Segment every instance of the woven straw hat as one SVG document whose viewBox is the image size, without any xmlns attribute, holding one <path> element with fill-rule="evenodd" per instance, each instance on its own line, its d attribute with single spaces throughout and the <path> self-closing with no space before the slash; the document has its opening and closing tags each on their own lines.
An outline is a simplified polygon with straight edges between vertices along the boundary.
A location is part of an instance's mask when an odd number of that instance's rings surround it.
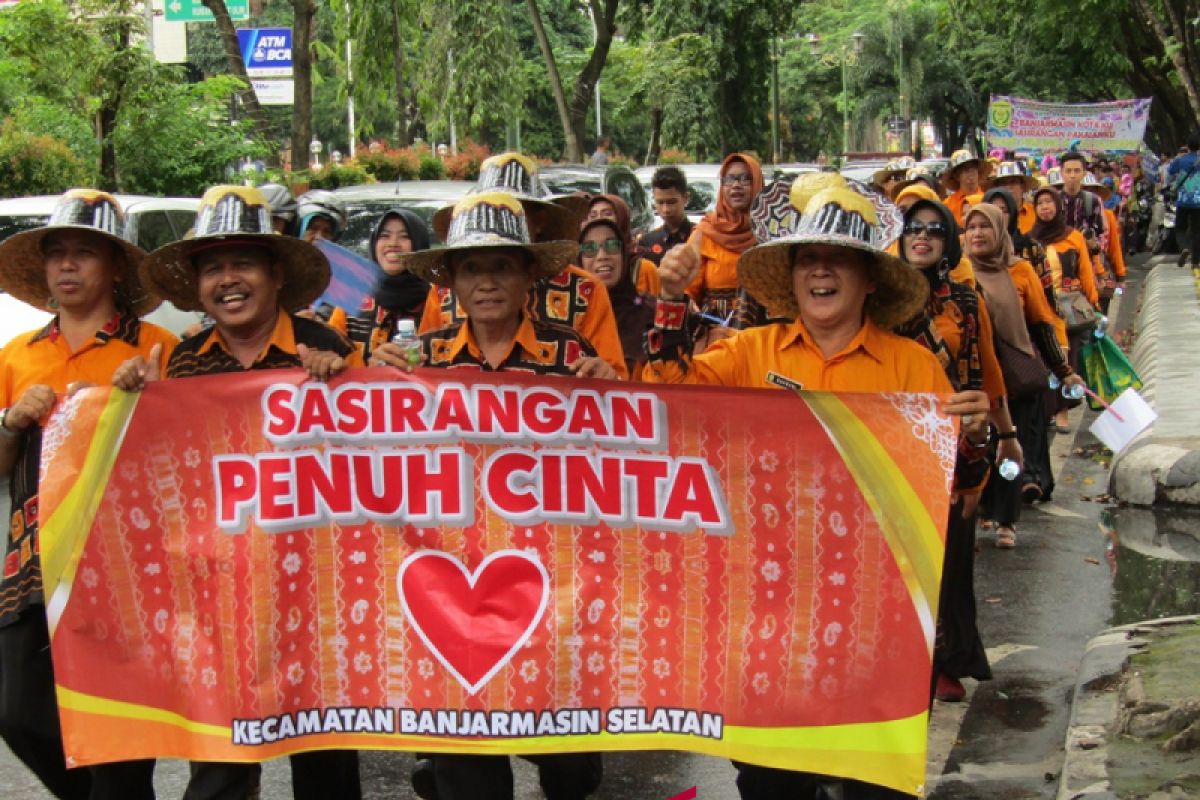
<svg viewBox="0 0 1200 800">
<path fill-rule="evenodd" d="M 841 247 L 867 254 L 870 258 L 870 273 L 878 288 L 867 298 L 865 309 L 868 316 L 881 328 L 890 329 L 906 321 L 925 305 L 928 295 L 928 284 L 923 276 L 900 259 L 887 253 L 880 245 L 880 232 L 877 214 L 870 200 L 848 188 L 834 188 L 818 192 L 805 207 L 796 234 L 758 245 L 743 253 L 738 262 L 739 281 L 749 294 L 766 306 L 771 316 L 793 319 L 799 315 L 799 306 L 794 293 L 792 276 L 794 249 L 808 245 L 827 245 Z"/>
<path fill-rule="evenodd" d="M 991 169 L 991 164 L 966 150 L 962 149 L 954 152 L 951 156 L 948 167 L 942 178 L 943 184 L 951 191 L 957 191 L 959 187 L 958 172 L 961 168 L 973 165 L 979 168 L 979 178 L 981 183 L 989 177 Z"/>
<path fill-rule="evenodd" d="M 909 170 L 915 168 L 917 164 L 916 160 L 911 156 L 905 156 L 889 160 L 885 167 L 875 172 L 872 177 L 872 183 L 881 187 L 889 178 L 903 178 Z"/>
<path fill-rule="evenodd" d="M 1020 178 L 1023 184 L 1022 194 L 1033 190 L 1038 186 L 1037 180 L 1023 171 L 1020 164 L 1010 161 L 1004 161 L 999 164 L 995 171 L 982 182 L 985 190 L 996 188 L 1002 180 Z"/>
<path fill-rule="evenodd" d="M 45 226 L 15 234 L 0 244 L 0 289 L 35 308 L 52 313 L 50 289 L 47 280 L 42 246 L 46 236 L 57 230 L 80 230 L 100 236 L 118 247 L 121 255 L 117 265 L 118 277 L 117 290 L 138 316 L 144 316 L 159 306 L 161 299 L 147 291 L 139 277 L 139 266 L 147 253 L 125 239 L 125 216 L 121 205 L 111 194 L 87 189 L 73 189 L 61 195 Z"/>
<path fill-rule="evenodd" d="M 580 194 L 553 196 L 539 178 L 536 161 L 518 152 L 506 152 L 489 158 L 481 164 L 479 177 L 470 195 L 494 192 L 502 192 L 515 196 L 524 207 L 527 215 L 537 209 L 543 211 L 544 223 L 539 235 L 540 241 L 574 240 L 588 211 L 588 197 Z M 447 241 L 454 205 L 437 210 L 433 217 L 433 229 L 442 243 Z"/>
<path fill-rule="evenodd" d="M 554 276 L 574 262 L 578 254 L 578 245 L 574 237 L 578 235 L 578 227 L 570 240 L 531 243 L 523 204 L 517 197 L 505 192 L 496 191 L 470 194 L 453 207 L 444 246 L 401 256 L 401 266 L 428 281 L 443 286 L 451 286 L 452 278 L 445 262 L 449 253 L 498 247 L 519 249 L 531 255 L 535 280 Z"/>
<path fill-rule="evenodd" d="M 1049 169 L 1045 176 L 1046 181 L 1049 186 L 1058 187 L 1063 186 L 1064 182 L 1060 166 Z"/>
<path fill-rule="evenodd" d="M 1110 198 L 1113 193 L 1113 190 L 1098 180 L 1092 172 L 1086 173 L 1081 187 L 1098 195 L 1102 201 Z"/>
<path fill-rule="evenodd" d="M 944 196 L 944 188 L 927 168 L 919 165 L 908 170 L 903 179 L 893 186 L 891 192 L 891 198 L 894 202 L 902 191 L 915 184 L 921 183 L 926 185 L 941 198 Z"/>
<path fill-rule="evenodd" d="M 306 308 L 324 292 L 330 280 L 331 270 L 325 255 L 316 247 L 300 239 L 274 233 L 271 221 L 271 206 L 257 188 L 229 185 L 211 187 L 202 198 L 191 237 L 163 246 L 149 255 L 142 264 L 141 275 L 146 285 L 182 310 L 201 311 L 203 307 L 198 294 L 197 274 L 192 258 L 197 251 L 219 245 L 244 243 L 262 245 L 270 249 L 283 268 L 283 285 L 279 292 L 279 302 L 288 312 Z"/>
</svg>

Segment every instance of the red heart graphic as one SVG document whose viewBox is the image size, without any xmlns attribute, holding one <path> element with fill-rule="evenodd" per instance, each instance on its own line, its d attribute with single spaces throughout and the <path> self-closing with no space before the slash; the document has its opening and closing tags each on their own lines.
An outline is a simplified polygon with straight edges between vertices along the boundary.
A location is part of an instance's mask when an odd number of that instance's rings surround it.
<svg viewBox="0 0 1200 800">
<path fill-rule="evenodd" d="M 471 574 L 457 558 L 440 551 L 420 551 L 409 556 L 399 568 L 397 583 L 403 608 L 414 629 L 429 649 L 470 694 L 474 694 L 494 676 L 529 638 L 549 603 L 550 579 L 545 567 L 533 556 L 523 551 L 505 550 L 488 555 Z"/>
</svg>

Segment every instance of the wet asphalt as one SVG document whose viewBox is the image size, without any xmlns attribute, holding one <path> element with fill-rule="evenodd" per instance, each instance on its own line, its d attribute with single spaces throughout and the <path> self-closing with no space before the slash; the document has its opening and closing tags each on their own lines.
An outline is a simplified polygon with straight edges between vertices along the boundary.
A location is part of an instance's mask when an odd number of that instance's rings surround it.
<svg viewBox="0 0 1200 800">
<path fill-rule="evenodd" d="M 1095 412 L 1077 410 L 1072 417 L 1072 434 L 1057 437 L 1051 453 L 1059 483 L 1052 502 L 1024 508 L 1015 550 L 997 550 L 991 534 L 980 532 L 975 574 L 980 629 L 992 663 L 994 679 L 976 684 L 967 680 L 968 696 L 963 704 L 935 704 L 931 721 L 928 796 L 940 800 L 1054 798 L 1077 672 L 1087 641 L 1109 625 L 1200 610 L 1200 568 L 1159 554 L 1151 547 L 1114 547 L 1099 524 L 1106 502 L 1107 467 L 1096 454 L 1097 443 L 1085 430 Z M 605 778 L 596 800 L 666 800 L 694 786 L 704 800 L 735 800 L 734 770 L 727 761 L 681 753 L 631 753 L 606 756 Z M 406 753 L 362 753 L 361 770 L 364 798 L 371 800 L 415 798 L 408 781 L 413 759 Z M 1180 550 L 1198 545 L 1179 529 L 1179 515 L 1119 510 L 1112 516 L 1118 532 L 1127 528 L 1131 541 L 1140 535 Z M 51 798 L 5 748 L 0 745 L 0 798 Z M 155 774 L 159 798 L 181 798 L 186 781 L 186 765 L 177 761 L 163 761 Z M 262 799 L 283 800 L 292 796 L 286 759 L 264 765 Z M 1126 292 L 1110 328 L 1116 333 L 1131 326 L 1143 271 L 1132 263 Z M 516 800 L 540 799 L 534 767 L 514 759 L 518 787 Z"/>
</svg>

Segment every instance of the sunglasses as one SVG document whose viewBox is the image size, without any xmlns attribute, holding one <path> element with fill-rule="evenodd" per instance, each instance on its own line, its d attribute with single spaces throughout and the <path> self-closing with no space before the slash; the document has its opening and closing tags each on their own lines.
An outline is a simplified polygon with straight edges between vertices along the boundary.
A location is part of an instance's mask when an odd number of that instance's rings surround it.
<svg viewBox="0 0 1200 800">
<path fill-rule="evenodd" d="M 931 238 L 946 238 L 948 234 L 947 226 L 941 222 L 923 222 L 915 220 L 906 223 L 903 231 L 904 235 L 909 235 L 914 236 L 924 233 Z"/>
<path fill-rule="evenodd" d="M 608 238 L 601 242 L 593 241 L 585 241 L 580 244 L 580 251 L 582 255 L 589 257 L 597 255 L 602 245 L 606 253 L 613 254 L 621 253 L 622 247 L 622 243 L 620 239 L 616 238 Z"/>
</svg>

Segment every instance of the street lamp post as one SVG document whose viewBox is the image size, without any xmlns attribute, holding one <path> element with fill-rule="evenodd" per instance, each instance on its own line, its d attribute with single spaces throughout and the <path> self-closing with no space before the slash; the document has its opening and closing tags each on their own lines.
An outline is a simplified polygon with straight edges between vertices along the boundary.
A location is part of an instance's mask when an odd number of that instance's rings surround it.
<svg viewBox="0 0 1200 800">
<path fill-rule="evenodd" d="M 309 149 L 311 156 L 310 168 L 314 170 L 318 170 L 321 168 L 320 159 L 320 155 L 323 149 L 323 145 L 318 139 L 313 138 L 310 143 Z"/>
<path fill-rule="evenodd" d="M 773 163 L 778 164 L 782 159 L 782 151 L 780 127 L 780 105 L 779 66 L 780 54 L 779 41 L 777 37 L 772 37 L 771 41 L 772 51 L 771 57 L 772 67 L 772 145 Z"/>
<path fill-rule="evenodd" d="M 850 131 L 848 99 L 848 67 L 857 65 L 859 58 L 863 51 L 866 36 L 859 31 L 851 35 L 851 42 L 843 46 L 835 52 L 822 54 L 820 49 L 821 39 L 818 34 L 810 33 L 806 38 L 810 46 L 813 56 L 818 58 L 820 63 L 828 69 L 840 68 L 842 76 L 843 139 L 842 144 L 843 159 L 849 151 Z"/>
</svg>

